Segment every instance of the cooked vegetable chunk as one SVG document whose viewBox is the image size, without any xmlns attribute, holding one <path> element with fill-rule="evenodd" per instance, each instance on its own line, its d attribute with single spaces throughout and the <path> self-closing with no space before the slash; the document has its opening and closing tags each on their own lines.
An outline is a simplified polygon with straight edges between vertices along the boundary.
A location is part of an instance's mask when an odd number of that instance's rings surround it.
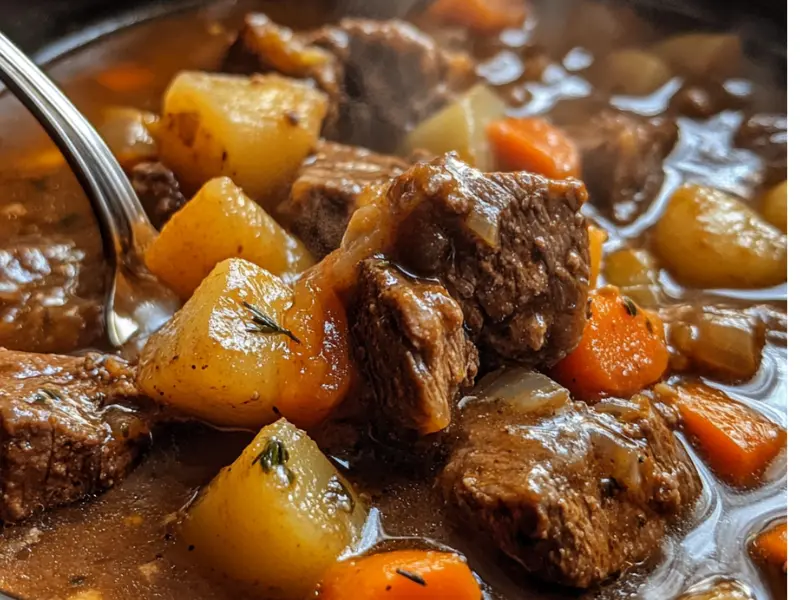
<svg viewBox="0 0 800 600">
<path fill-rule="evenodd" d="M 464 559 L 457 554 L 422 550 L 402 550 L 373 555 L 336 564 L 326 574 L 318 589 L 316 597 L 320 600 L 350 600 L 357 589 L 359 600 L 480 600 L 482 596 L 481 589 Z"/>
<path fill-rule="evenodd" d="M 613 93 L 632 95 L 649 95 L 665 84 L 671 79 L 672 73 L 669 67 L 663 60 L 653 53 L 636 49 L 622 49 L 610 52 L 597 68 L 596 78 L 599 86 Z"/>
<path fill-rule="evenodd" d="M 218 264 L 183 307 L 164 328 L 151 337 L 142 352 L 137 380 L 141 389 L 153 399 L 216 425 L 257 429 L 282 414 L 306 427 L 317 423 L 342 399 L 349 381 L 349 350 L 345 332 L 343 311 L 333 297 L 327 298 L 306 284 L 300 282 L 294 292 L 269 272 L 241 259 L 229 259 Z"/>
<path fill-rule="evenodd" d="M 706 77 L 721 78 L 736 75 L 741 62 L 742 46 L 739 36 L 735 34 L 695 33 L 690 33 L 671 37 L 655 45 L 653 51 L 682 75 L 700 78 Z"/>
<path fill-rule="evenodd" d="M 736 198 L 722 191 L 698 185 L 685 185 L 675 192 L 655 229 L 654 244 L 660 259 L 677 278 L 690 285 L 711 288 L 754 288 L 774 286 L 787 280 L 787 240 L 784 234 L 763 220 L 758 214 Z"/>
<path fill-rule="evenodd" d="M 288 182 L 318 140 L 321 126 L 327 110 L 327 97 L 309 84 L 275 75 L 246 77 L 183 71 L 174 80 L 165 94 L 162 125 L 158 136 L 161 158 L 178 176 L 187 189 L 196 190 L 208 180 L 221 175 L 229 176 L 250 196 L 260 202 L 278 201 L 269 195 Z"/>
<path fill-rule="evenodd" d="M 593 399 L 603 395 L 630 396 L 658 380 L 667 368 L 669 357 L 664 337 L 664 329 L 660 319 L 654 314 L 638 307 L 631 299 L 621 295 L 616 288 L 608 287 L 590 293 L 589 318 L 580 343 L 574 351 L 554 367 L 552 376 L 580 399 Z"/>
<path fill-rule="evenodd" d="M 785 572 L 787 568 L 788 552 L 788 533 L 787 522 L 782 522 L 762 532 L 753 540 L 752 547 L 752 551 L 755 557 L 774 567 L 781 569 Z"/>
<path fill-rule="evenodd" d="M 519 27 L 524 23 L 527 13 L 525 0 L 436 0 L 427 12 L 427 16 L 442 22 L 466 27 L 479 34 L 489 35 L 506 28 Z"/>
<path fill-rule="evenodd" d="M 781 427 L 746 406 L 731 399 L 723 392 L 701 384 L 680 386 L 672 399 L 679 409 L 685 431 L 701 450 L 713 471 L 726 482 L 734 486 L 749 487 L 759 483 L 761 477 L 769 465 L 786 445 L 786 432 Z"/>
<path fill-rule="evenodd" d="M 788 186 L 786 180 L 772 188 L 762 197 L 761 211 L 765 219 L 770 223 L 785 233 L 787 232 L 787 208 Z"/>
<path fill-rule="evenodd" d="M 407 154 L 417 149 L 424 149 L 436 154 L 444 154 L 450 151 L 456 151 L 461 159 L 473 166 L 483 170 L 491 170 L 495 164 L 485 127 L 492 121 L 501 118 L 505 112 L 505 105 L 501 98 L 483 84 L 474 87 L 455 102 L 447 106 L 423 122 L 406 137 L 402 150 Z"/>
<path fill-rule="evenodd" d="M 208 181 L 195 197 L 173 216 L 145 253 L 147 267 L 184 299 L 189 298 L 196 288 L 218 263 L 228 258 L 243 258 L 269 271 L 277 276 L 291 279 L 313 263 L 312 257 L 300 242 L 284 230 L 263 209 L 250 199 L 227 176 Z"/>
<path fill-rule="evenodd" d="M 365 521 L 366 512 L 351 487 L 304 432 L 284 419 L 263 429 L 230 467 L 223 469 L 189 509 L 180 531 L 184 541 L 194 547 L 193 552 L 210 567 L 247 586 L 262 590 L 271 598 L 304 599 L 324 573 L 344 551 L 353 546 Z"/>
<path fill-rule="evenodd" d="M 607 232 L 593 224 L 588 225 L 590 260 L 591 273 L 590 278 L 590 286 L 594 288 L 596 285 L 599 277 L 601 265 L 603 257 L 603 245 L 608 238 Z"/>
<path fill-rule="evenodd" d="M 553 179 L 562 179 L 568 177 L 578 177 L 580 173 L 580 156 L 576 146 L 563 131 L 540 118 L 506 118 L 490 123 L 487 128 L 487 134 L 496 157 L 500 169 L 511 171 L 528 171 L 540 174 Z"/>
</svg>

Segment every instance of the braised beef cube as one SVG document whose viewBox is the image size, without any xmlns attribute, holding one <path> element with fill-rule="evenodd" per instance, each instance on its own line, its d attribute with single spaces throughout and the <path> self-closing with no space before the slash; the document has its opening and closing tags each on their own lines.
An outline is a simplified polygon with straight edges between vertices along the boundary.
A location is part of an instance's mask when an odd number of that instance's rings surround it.
<svg viewBox="0 0 800 600">
<path fill-rule="evenodd" d="M 667 528 L 694 506 L 702 484 L 684 448 L 646 398 L 640 396 L 628 401 L 606 399 L 593 407 L 568 401 L 560 411 L 548 416 L 511 409 L 504 401 L 468 403 L 462 418 L 463 433 L 441 477 L 442 489 L 450 511 L 462 526 L 470 528 L 479 540 L 489 540 L 540 579 L 585 589 L 648 558 L 659 550 Z"/>
<path fill-rule="evenodd" d="M 119 358 L 94 354 L 78 357 L 24 353 L 0 349 L 0 520 L 9 522 L 24 519 L 41 510 L 71 502 L 113 486 L 125 476 L 150 438 L 148 419 L 140 414 L 136 407 L 141 400 L 135 386 L 131 368 Z"/>
<path fill-rule="evenodd" d="M 385 201 L 394 216 L 394 245 L 381 251 L 414 274 L 438 278 L 463 310 L 468 329 L 484 355 L 534 365 L 552 365 L 576 347 L 585 325 L 589 270 L 587 222 L 580 212 L 587 195 L 583 184 L 577 180 L 555 181 L 530 173 L 484 173 L 468 166 L 452 153 L 428 162 L 417 163 L 388 186 Z"/>
<path fill-rule="evenodd" d="M 355 298 L 351 305 L 350 320 L 356 358 L 361 372 L 372 386 L 375 417 L 371 422 L 382 429 L 382 434 L 401 439 L 406 431 L 425 436 L 443 430 L 450 424 L 451 412 L 458 393 L 470 387 L 477 371 L 477 351 L 465 332 L 463 312 L 441 284 L 411 278 L 384 260 L 373 258 L 361 262 Z"/>
<path fill-rule="evenodd" d="M 408 163 L 398 157 L 377 154 L 362 148 L 321 141 L 315 154 L 306 161 L 293 185 L 289 196 L 278 209 L 293 231 L 319 260 L 339 247 L 351 216 L 358 206 L 358 198 L 368 185 L 384 183 L 399 175 L 408 167 Z"/>
<path fill-rule="evenodd" d="M 160 230 L 166 223 L 187 201 L 180 189 L 179 183 L 173 172 L 160 162 L 142 162 L 133 168 L 131 174 L 131 182 L 150 220 L 155 227 Z"/>
<path fill-rule="evenodd" d="M 672 119 L 658 117 L 649 119 L 625 113 L 604 110 L 583 123 L 571 125 L 566 129 L 578 146 L 582 159 L 582 177 L 589 191 L 591 203 L 621 223 L 630 223 L 649 206 L 660 190 L 664 177 L 663 162 L 672 150 L 677 138 L 677 126 Z"/>
<path fill-rule="evenodd" d="M 449 52 L 439 47 L 429 36 L 410 24 L 399 20 L 379 21 L 356 19 L 344 19 L 338 25 L 324 27 L 309 36 L 310 41 L 330 51 L 343 66 L 339 100 L 339 118 L 332 137 L 338 141 L 372 148 L 386 152 L 392 151 L 407 133 L 423 120 L 453 100 L 473 83 L 475 78 L 472 60 L 463 54 Z"/>
<path fill-rule="evenodd" d="M 725 110 L 738 109 L 743 103 L 742 98 L 730 93 L 721 82 L 710 80 L 685 82 L 670 100 L 670 109 L 676 113 L 696 119 L 706 119 Z"/>
<path fill-rule="evenodd" d="M 784 181 L 787 177 L 787 152 L 788 136 L 786 115 L 780 114 L 755 114 L 743 122 L 736 134 L 734 142 L 737 146 L 751 150 L 760 156 L 765 162 L 765 183 L 769 185 Z"/>
<path fill-rule="evenodd" d="M 0 248 L 0 347 L 33 350 L 41 352 L 70 352 L 94 343 L 102 329 L 102 305 L 105 279 L 103 269 L 97 264 L 103 256 L 93 257 L 89 251 L 78 247 L 70 238 L 60 236 L 44 239 L 39 235 L 7 239 Z"/>
</svg>

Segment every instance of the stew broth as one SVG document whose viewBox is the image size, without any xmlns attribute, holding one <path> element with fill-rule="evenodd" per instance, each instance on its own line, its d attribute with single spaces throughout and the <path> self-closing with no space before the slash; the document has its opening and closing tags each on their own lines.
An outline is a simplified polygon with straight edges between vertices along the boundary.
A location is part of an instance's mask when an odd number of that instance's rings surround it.
<svg viewBox="0 0 800 600">
<path fill-rule="evenodd" d="M 232 461 L 250 439 L 247 433 L 215 431 L 200 425 L 178 423 L 156 430 L 154 447 L 129 477 L 98 498 L 50 511 L 17 525 L 7 525 L 0 536 L 0 589 L 25 599 L 64 598 L 241 598 L 250 596 L 225 581 L 210 577 L 178 540 L 173 527 L 178 512 L 218 470 Z M 104 346 L 99 309 L 105 267 L 100 240 L 88 202 L 43 133 L 7 93 L 0 98 L 0 238 L 67 244 L 80 266 L 79 288 L 64 290 L 64 301 L 86 318 L 72 327 L 43 323 L 41 331 L 14 330 L 14 317 L 0 322 L 0 345 L 45 352 L 72 352 Z M 661 555 L 625 574 L 620 580 L 579 596 L 589 598 L 673 598 L 691 586 L 719 576 L 736 579 L 751 587 L 756 598 L 785 598 L 785 579 L 766 573 L 749 558 L 748 541 L 770 521 L 786 518 L 786 462 L 783 456 L 772 464 L 763 485 L 744 493 L 722 484 L 687 443 L 705 487 L 697 510 L 681 530 L 671 533 Z M 48 70 L 89 119 L 97 124 L 108 106 L 132 106 L 158 113 L 164 89 L 178 70 L 217 68 L 248 6 L 224 4 L 167 16 L 121 30 L 55 60 Z M 624 225 L 584 207 L 609 233 L 605 256 L 620 247 L 649 247 L 650 231 L 673 191 L 686 181 L 711 185 L 750 199 L 757 198 L 763 161 L 755 153 L 732 145 L 737 128 L 751 111 L 785 111 L 785 94 L 773 65 L 748 61 L 740 74 L 724 81 L 728 107 L 703 120 L 678 116 L 679 141 L 665 162 L 665 180 L 656 200 L 639 216 Z M 515 116 L 591 110 L 602 95 L 594 89 L 591 67 L 595 50 L 579 29 L 553 40 L 564 15 L 558 9 L 540 12 L 538 18 L 489 42 L 474 43 L 450 29 L 432 29 L 436 36 L 481 58 L 479 73 L 505 95 Z M 370 527 L 362 545 L 452 547 L 463 553 L 487 586 L 487 598 L 578 597 L 575 593 L 534 583 L 517 567 L 449 526 L 432 476 L 410 477 L 397 470 L 377 478 L 369 458 L 341 455 L 337 464 L 371 504 Z M 747 384 L 718 387 L 787 428 L 786 286 L 747 291 L 685 289 L 664 271 L 658 272 L 665 305 L 721 305 L 752 310 L 764 319 L 769 329 L 759 371 Z M 646 116 L 666 113 L 680 85 L 677 81 L 646 96 L 610 96 L 611 105 Z M 255 4 L 288 25 L 310 26 L 326 20 L 325 8 L 291 9 L 272 2 Z M 112 90 L 101 82 L 110 68 L 126 64 L 142 71 L 144 83 L 132 89 Z M 561 59 L 541 59 L 532 42 L 542 37 L 553 46 L 570 42 Z M 617 46 L 664 36 L 654 25 L 640 19 L 641 26 Z M 324 448 L 329 437 L 334 448 L 348 431 L 335 425 L 315 433 Z M 62 301 L 50 293 L 31 302 Z"/>
</svg>

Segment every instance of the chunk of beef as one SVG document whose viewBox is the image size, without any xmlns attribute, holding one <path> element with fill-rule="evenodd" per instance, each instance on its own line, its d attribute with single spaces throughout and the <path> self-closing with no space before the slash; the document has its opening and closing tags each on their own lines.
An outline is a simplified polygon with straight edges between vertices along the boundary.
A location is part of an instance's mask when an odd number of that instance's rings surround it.
<svg viewBox="0 0 800 600">
<path fill-rule="evenodd" d="M 71 502 L 114 485 L 129 471 L 149 437 L 149 424 L 131 404 L 139 399 L 131 369 L 118 358 L 94 354 L 83 357 L 31 354 L 0 349 L 0 521 L 21 520 L 43 509 Z"/>
<path fill-rule="evenodd" d="M 386 183 L 403 172 L 409 166 L 407 162 L 397 157 L 377 154 L 362 148 L 321 141 L 313 155 L 307 159 L 292 187 L 288 198 L 279 206 L 278 211 L 290 225 L 292 230 L 319 259 L 338 248 L 353 212 L 358 208 L 358 198 L 369 184 Z"/>
<path fill-rule="evenodd" d="M 166 223 L 187 201 L 180 189 L 179 183 L 173 172 L 160 162 L 142 162 L 133 168 L 131 174 L 131 182 L 148 216 L 155 227 L 160 230 Z"/>
<path fill-rule="evenodd" d="M 339 100 L 339 117 L 331 136 L 338 141 L 372 148 L 386 152 L 393 150 L 404 136 L 420 122 L 453 100 L 473 83 L 475 79 L 473 61 L 465 54 L 453 53 L 440 48 L 429 36 L 410 24 L 399 20 L 377 21 L 345 18 L 338 25 L 324 27 L 310 35 L 309 40 L 332 53 L 342 66 L 339 94 L 331 97 Z"/>
<path fill-rule="evenodd" d="M 393 230 L 379 251 L 417 275 L 438 278 L 463 310 L 469 332 L 485 355 L 535 365 L 550 365 L 561 359 L 577 345 L 585 325 L 589 270 L 587 223 L 580 210 L 587 191 L 579 180 L 554 181 L 529 173 L 483 173 L 470 167 L 452 154 L 416 164 L 390 184 L 378 202 L 382 206 L 384 226 Z M 357 222 L 352 233 L 357 236 L 363 224 Z"/>
<path fill-rule="evenodd" d="M 751 150 L 761 156 L 765 162 L 765 184 L 775 184 L 787 179 L 787 153 L 788 135 L 786 114 L 755 114 L 743 122 L 736 134 L 734 142 L 737 146 Z"/>
<path fill-rule="evenodd" d="M 677 126 L 673 120 L 660 117 L 648 119 L 625 113 L 605 110 L 593 116 L 586 122 L 568 126 L 567 131 L 578 146 L 582 159 L 582 177 L 589 191 L 590 201 L 602 211 L 614 217 L 619 223 L 630 223 L 648 207 L 659 191 L 664 179 L 663 162 L 672 150 L 677 138 Z"/>
<path fill-rule="evenodd" d="M 351 332 L 355 343 L 355 356 L 361 371 L 371 385 L 375 397 L 373 405 L 376 415 L 371 421 L 391 437 L 400 438 L 408 431 L 424 435 L 444 430 L 450 423 L 451 412 L 458 393 L 471 386 L 477 370 L 477 351 L 464 330 L 464 318 L 460 307 L 440 284 L 412 278 L 382 259 L 367 259 L 361 263 L 356 293 L 350 309 Z"/>
<path fill-rule="evenodd" d="M 38 235 L 10 239 L 0 246 L 0 346 L 44 352 L 67 352 L 92 344 L 102 329 L 102 301 L 104 274 L 93 262 L 86 251 L 65 236 L 56 236 L 46 239 Z"/>
<path fill-rule="evenodd" d="M 598 583 L 657 552 L 669 524 L 693 507 L 702 485 L 685 450 L 646 398 L 637 396 L 631 401 L 605 400 L 593 407 L 568 401 L 553 414 L 520 411 L 504 401 L 474 402 L 466 406 L 462 423 L 463 433 L 440 480 L 448 506 L 462 524 L 493 541 L 500 549 L 541 579 L 584 589 Z"/>
</svg>

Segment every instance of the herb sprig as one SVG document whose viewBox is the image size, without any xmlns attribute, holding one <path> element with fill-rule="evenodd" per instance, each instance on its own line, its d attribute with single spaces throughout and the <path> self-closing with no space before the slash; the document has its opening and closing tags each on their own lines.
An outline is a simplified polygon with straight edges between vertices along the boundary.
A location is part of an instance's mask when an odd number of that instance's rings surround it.
<svg viewBox="0 0 800 600">
<path fill-rule="evenodd" d="M 247 301 L 243 301 L 242 304 L 252 314 L 252 322 L 248 328 L 248 331 L 272 335 L 277 334 L 286 336 L 296 343 L 302 344 L 301 340 L 291 331 L 282 327 L 273 319 L 261 310 Z"/>
<path fill-rule="evenodd" d="M 259 463 L 262 470 L 266 473 L 274 471 L 282 478 L 287 486 L 293 484 L 295 477 L 294 473 L 286 466 L 289 459 L 289 453 L 282 441 L 272 438 L 266 445 L 263 451 L 258 454 L 253 461 L 252 465 Z"/>
</svg>

